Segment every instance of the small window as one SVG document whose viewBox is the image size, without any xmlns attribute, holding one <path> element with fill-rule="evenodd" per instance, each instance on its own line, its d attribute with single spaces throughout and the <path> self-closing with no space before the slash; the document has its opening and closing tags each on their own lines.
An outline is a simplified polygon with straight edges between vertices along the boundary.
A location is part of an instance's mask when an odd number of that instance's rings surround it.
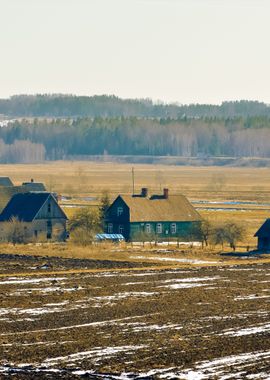
<svg viewBox="0 0 270 380">
<path fill-rule="evenodd" d="M 148 222 L 145 226 L 145 232 L 149 234 L 151 233 L 151 226 Z"/>
<path fill-rule="evenodd" d="M 123 207 L 118 207 L 117 210 L 117 215 L 118 217 L 122 215 L 123 213 Z"/>
<path fill-rule="evenodd" d="M 34 233 L 35 237 L 39 236 L 38 235 L 38 230 L 35 230 Z"/>
<path fill-rule="evenodd" d="M 156 232 L 159 234 L 163 233 L 162 232 L 162 224 L 161 223 L 157 223 L 156 228 Z"/>
<path fill-rule="evenodd" d="M 176 223 L 172 223 L 171 226 L 171 232 L 172 234 L 176 234 Z"/>
<path fill-rule="evenodd" d="M 51 205 L 52 204 L 48 203 L 48 213 L 52 212 L 51 211 Z"/>
<path fill-rule="evenodd" d="M 114 224 L 110 223 L 108 225 L 108 232 L 109 234 L 113 233 L 113 225 Z"/>
<path fill-rule="evenodd" d="M 124 226 L 120 225 L 119 228 L 119 233 L 122 234 L 123 234 L 124 230 Z"/>
</svg>

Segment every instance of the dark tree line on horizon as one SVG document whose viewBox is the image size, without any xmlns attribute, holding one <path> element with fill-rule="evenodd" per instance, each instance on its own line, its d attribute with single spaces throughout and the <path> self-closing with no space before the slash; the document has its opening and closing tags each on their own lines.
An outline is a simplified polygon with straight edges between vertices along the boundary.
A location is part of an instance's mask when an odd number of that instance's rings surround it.
<svg viewBox="0 0 270 380">
<path fill-rule="evenodd" d="M 73 118 L 82 117 L 88 117 L 93 118 L 100 117 L 104 118 L 121 117 L 154 118 L 171 118 L 175 119 L 184 118 L 226 118 L 260 116 L 270 117 L 270 108 L 267 104 L 256 101 L 230 101 L 224 102 L 220 105 L 202 104 L 191 104 L 187 105 L 179 104 L 174 104 L 156 103 L 149 99 L 124 99 L 114 96 L 105 95 L 88 97 L 86 96 L 81 96 L 49 94 L 43 95 L 16 95 L 6 99 L 0 99 L 0 114 L 10 117 L 46 117 L 50 118 L 61 117 L 69 117 Z"/>
<path fill-rule="evenodd" d="M 212 156 L 239 157 L 270 157 L 270 118 L 264 117 L 235 118 L 231 119 L 207 118 L 196 119 L 182 118 L 174 120 L 170 118 L 152 119 L 116 117 L 118 118 L 101 118 L 55 119 L 51 120 L 41 119 L 21 120 L 11 123 L 6 127 L 0 128 L 0 160 L 2 150 L 17 146 L 20 141 L 27 141 L 28 145 L 24 143 L 25 149 L 31 149 L 38 152 L 37 156 L 39 160 L 44 156 L 47 160 L 66 159 L 70 156 L 95 155 L 126 155 L 161 156 L 206 157 Z"/>
</svg>

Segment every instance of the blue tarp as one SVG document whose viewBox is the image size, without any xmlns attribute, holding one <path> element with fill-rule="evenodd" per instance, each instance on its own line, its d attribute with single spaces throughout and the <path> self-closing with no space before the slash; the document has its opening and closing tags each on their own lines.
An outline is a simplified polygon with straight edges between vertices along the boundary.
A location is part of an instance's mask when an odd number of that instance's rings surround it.
<svg viewBox="0 0 270 380">
<path fill-rule="evenodd" d="M 96 240 L 101 241 L 105 240 L 116 241 L 123 241 L 125 240 L 122 234 L 97 234 L 95 237 Z"/>
</svg>

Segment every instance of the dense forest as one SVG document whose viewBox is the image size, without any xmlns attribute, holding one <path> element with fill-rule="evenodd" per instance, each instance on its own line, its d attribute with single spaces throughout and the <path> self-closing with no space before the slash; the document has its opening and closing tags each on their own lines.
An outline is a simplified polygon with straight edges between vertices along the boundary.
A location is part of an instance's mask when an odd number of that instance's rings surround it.
<svg viewBox="0 0 270 380">
<path fill-rule="evenodd" d="M 0 162 L 10 162 L 10 156 L 5 153 L 20 142 L 24 142 L 25 146 L 29 152 L 30 162 L 36 162 L 45 158 L 49 160 L 62 159 L 85 155 L 139 155 L 162 156 L 207 157 L 211 156 L 230 157 L 270 157 L 270 118 L 265 117 L 229 118 L 224 119 L 212 118 L 193 119 L 189 118 L 174 119 L 170 118 L 154 119 L 147 119 L 131 117 L 127 118 L 122 117 L 118 118 L 95 118 L 59 119 L 35 119 L 14 121 L 7 126 L 0 129 Z M 17 162 L 21 162 L 17 155 Z"/>
<path fill-rule="evenodd" d="M 115 96 L 94 96 L 90 97 L 84 96 L 60 95 L 17 95 L 7 99 L 0 99 L 0 114 L 12 117 L 70 117 L 74 118 L 81 117 L 87 117 L 92 118 L 101 117 L 105 118 L 118 117 L 159 118 L 172 118 L 177 119 L 186 117 L 191 118 L 200 118 L 204 117 L 213 118 L 230 118 L 239 117 L 262 116 L 270 117 L 270 109 L 269 105 L 255 101 L 224 102 L 220 105 L 194 104 L 187 105 L 156 103 L 149 99 L 121 99 Z"/>
<path fill-rule="evenodd" d="M 198 105 L 157 104 L 149 100 L 126 100 L 111 96 L 82 97 L 59 95 L 42 95 L 24 96 L 20 95 L 0 100 L 0 115 L 3 121 L 0 125 L 0 162 L 40 162 L 44 160 L 73 159 L 96 155 L 139 156 L 167 156 L 208 158 L 209 157 L 253 157 L 270 158 L 270 107 L 264 103 L 247 101 L 225 102 L 220 105 Z"/>
</svg>

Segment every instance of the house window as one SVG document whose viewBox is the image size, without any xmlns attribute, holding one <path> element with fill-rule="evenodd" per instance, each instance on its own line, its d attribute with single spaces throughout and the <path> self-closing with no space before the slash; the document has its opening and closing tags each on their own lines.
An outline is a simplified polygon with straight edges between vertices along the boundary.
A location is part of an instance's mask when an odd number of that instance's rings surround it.
<svg viewBox="0 0 270 380">
<path fill-rule="evenodd" d="M 122 225 L 120 225 L 119 228 L 119 233 L 122 234 L 123 234 L 124 230 L 124 226 Z"/>
<path fill-rule="evenodd" d="M 52 204 L 48 203 L 48 213 L 52 212 L 51 211 L 51 205 Z"/>
<path fill-rule="evenodd" d="M 123 213 L 123 207 L 118 207 L 117 210 L 117 215 L 118 217 L 122 215 Z"/>
<path fill-rule="evenodd" d="M 51 221 L 47 221 L 47 239 L 51 239 L 52 237 L 52 223 Z"/>
<path fill-rule="evenodd" d="M 38 230 L 35 230 L 34 233 L 34 234 L 37 239 L 38 235 Z"/>
<path fill-rule="evenodd" d="M 148 234 L 152 233 L 151 232 L 151 226 L 148 222 L 145 226 L 145 232 Z"/>
<path fill-rule="evenodd" d="M 108 232 L 109 234 L 113 233 L 113 225 L 114 224 L 110 223 L 108 225 Z"/>
<path fill-rule="evenodd" d="M 157 223 L 156 228 L 156 232 L 157 234 L 161 234 L 162 232 L 162 224 L 161 223 Z"/>
<path fill-rule="evenodd" d="M 176 229 L 177 231 L 176 227 L 176 223 L 172 223 L 171 226 L 171 232 L 172 234 L 176 234 Z"/>
</svg>

